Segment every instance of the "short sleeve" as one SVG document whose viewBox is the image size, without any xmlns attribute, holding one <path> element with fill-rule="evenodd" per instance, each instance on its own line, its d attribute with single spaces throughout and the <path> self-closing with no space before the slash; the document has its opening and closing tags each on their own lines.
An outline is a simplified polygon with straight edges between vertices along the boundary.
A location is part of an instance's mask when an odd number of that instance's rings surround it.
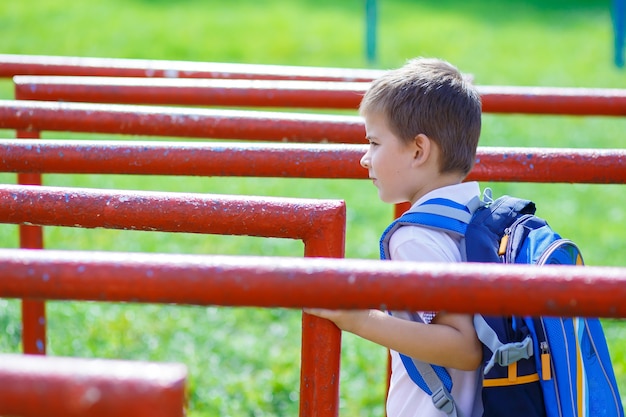
<svg viewBox="0 0 626 417">
<path fill-rule="evenodd" d="M 399 261 L 434 262 L 460 262 L 461 258 L 459 246 L 459 240 L 454 238 L 447 233 L 441 231 L 418 226 L 403 226 L 396 230 L 392 236 L 389 243 L 389 247 L 392 260 Z M 438 313 L 434 311 L 425 311 L 417 313 L 423 322 L 429 324 Z"/>
<path fill-rule="evenodd" d="M 438 262 L 461 262 L 460 246 L 460 239 L 452 236 L 445 232 L 424 227 L 408 225 L 398 228 L 391 237 L 389 243 L 390 256 L 392 260 L 399 261 Z"/>
</svg>

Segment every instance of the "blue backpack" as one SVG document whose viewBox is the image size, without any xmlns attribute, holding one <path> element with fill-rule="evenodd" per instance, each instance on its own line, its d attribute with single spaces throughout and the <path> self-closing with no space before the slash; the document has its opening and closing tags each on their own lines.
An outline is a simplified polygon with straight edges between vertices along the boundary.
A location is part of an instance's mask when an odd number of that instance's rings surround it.
<svg viewBox="0 0 626 417">
<path fill-rule="evenodd" d="M 482 397 L 485 417 L 519 416 L 530 417 L 622 417 L 624 413 L 601 323 L 597 318 L 565 317 L 484 316 L 477 314 L 474 318 L 474 324 L 479 338 L 483 344 L 484 363 Z M 449 232 L 463 236 L 461 254 L 465 262 L 478 262 L 583 265 L 582 257 L 578 248 L 572 241 L 562 238 L 552 230 L 545 220 L 535 216 L 535 205 L 531 201 L 505 196 L 493 200 L 487 188 L 483 202 L 477 197 L 466 206 L 447 199 L 431 199 L 405 213 L 387 228 L 381 238 L 381 259 L 389 259 L 388 242 L 393 231 L 404 225 L 419 225 Z M 449 417 L 459 415 L 451 394 L 452 382 L 445 368 L 421 362 L 400 353 L 403 363 L 411 379 L 432 397 L 434 405 Z M 419 316 L 412 314 L 413 320 L 419 320 Z"/>
</svg>

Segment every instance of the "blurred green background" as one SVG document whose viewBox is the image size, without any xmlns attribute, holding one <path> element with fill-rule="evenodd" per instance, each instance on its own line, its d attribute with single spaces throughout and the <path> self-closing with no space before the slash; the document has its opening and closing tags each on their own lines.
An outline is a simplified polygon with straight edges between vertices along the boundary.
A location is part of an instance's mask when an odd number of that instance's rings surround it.
<svg viewBox="0 0 626 417">
<path fill-rule="evenodd" d="M 377 19 L 377 60 L 367 60 L 365 1 L 295 0 L 227 0 L 94 0 L 86 3 L 63 0 L 29 0 L 0 2 L 0 53 L 225 62 L 355 68 L 393 68 L 416 56 L 435 56 L 449 60 L 481 85 L 626 88 L 626 71 L 614 67 L 610 1 L 441 0 L 436 2 L 401 0 L 378 1 Z M 151 305 L 49 302 L 48 307 L 49 354 L 58 355 L 180 361 L 190 369 L 189 412 L 191 416 L 281 416 L 298 414 L 300 315 L 298 311 Z M 391 219 L 392 208 L 379 202 L 376 191 L 368 181 L 77 175 L 45 175 L 44 184 L 51 185 L 344 199 L 348 206 L 347 258 L 377 258 L 378 236 Z M 497 194 L 508 193 L 535 200 L 539 211 L 562 235 L 579 242 L 588 265 L 624 266 L 626 198 L 622 185 L 484 183 Z M 51 228 L 44 229 L 47 248 L 151 252 L 301 256 L 303 244 L 289 240 L 122 231 Z M 497 146 L 621 148 L 626 131 L 626 118 L 507 115 L 485 114 L 481 146 Z M 342 354 L 341 416 L 383 416 L 386 361 L 386 350 L 345 334 Z M 21 352 L 19 301 L 0 299 L 0 352 Z M 622 393 L 626 392 L 626 349 L 620 342 L 626 336 L 621 320 L 604 321 Z M 0 225 L 1 247 L 18 247 L 17 226 Z M 45 132 L 44 137 L 109 139 L 113 136 Z M 0 81 L 0 99 L 13 98 L 10 80 Z M 2 183 L 15 183 L 15 174 L 0 174 Z M 0 137 L 14 137 L 13 131 L 0 131 Z"/>
</svg>

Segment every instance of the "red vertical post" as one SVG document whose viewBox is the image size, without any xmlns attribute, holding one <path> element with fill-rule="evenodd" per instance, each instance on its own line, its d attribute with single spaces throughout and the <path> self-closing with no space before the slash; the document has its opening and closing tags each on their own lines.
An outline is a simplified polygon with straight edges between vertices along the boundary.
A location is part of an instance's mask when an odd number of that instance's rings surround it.
<svg viewBox="0 0 626 417">
<path fill-rule="evenodd" d="M 23 299 L 21 311 L 22 315 L 22 338 L 23 352 L 29 354 L 36 354 L 45 355 L 46 351 L 46 319 L 45 302 L 36 300 Z M 43 249 L 43 228 L 38 226 L 19 225 L 20 247 L 27 249 Z M 42 185 L 41 174 L 35 173 L 17 173 L 17 180 L 18 184 L 29 185 Z M 29 131 L 16 131 L 17 138 L 26 139 L 40 139 L 40 133 L 37 131 L 33 132 Z"/>
<path fill-rule="evenodd" d="M 396 219 L 399 217 L 411 207 L 410 203 L 406 202 L 404 203 L 399 203 L 394 205 L 394 219 Z"/>
<path fill-rule="evenodd" d="M 390 386 L 392 365 L 391 360 L 391 355 L 388 350 L 387 359 L 387 365 L 386 369 L 387 379 L 385 394 L 385 405 L 388 395 Z M 405 202 L 403 203 L 399 203 L 394 205 L 394 211 L 393 218 L 396 219 L 406 212 L 411 206 L 409 202 Z"/>
<path fill-rule="evenodd" d="M 336 417 L 339 413 L 339 384 L 341 341 L 341 331 L 330 321 L 303 313 L 302 320 L 302 339 L 301 356 L 300 417 Z M 343 258 L 345 254 L 345 235 L 346 219 L 345 206 L 341 206 L 339 216 L 328 216 L 328 221 L 317 229 L 315 235 L 305 238 L 305 257 L 320 257 Z"/>
</svg>

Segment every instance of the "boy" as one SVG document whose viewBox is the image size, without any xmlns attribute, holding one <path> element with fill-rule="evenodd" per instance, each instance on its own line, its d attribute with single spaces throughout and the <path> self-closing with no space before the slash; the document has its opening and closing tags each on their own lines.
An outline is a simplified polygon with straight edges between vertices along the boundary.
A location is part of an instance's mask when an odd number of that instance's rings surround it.
<svg viewBox="0 0 626 417">
<path fill-rule="evenodd" d="M 418 58 L 374 81 L 361 102 L 360 111 L 365 120 L 366 136 L 369 147 L 360 164 L 367 169 L 382 201 L 392 204 L 409 201 L 413 207 L 428 199 L 444 197 L 464 205 L 479 195 L 479 188 L 476 182 L 462 183 L 473 166 L 481 127 L 481 100 L 475 88 L 449 63 L 435 59 Z M 411 380 L 397 352 L 423 362 L 446 367 L 453 380 L 452 393 L 460 416 L 469 417 L 480 415 L 482 411 L 479 369 L 482 358 L 481 345 L 476 335 L 471 315 L 436 312 L 418 312 L 419 321 L 411 320 L 411 314 L 395 312 L 391 315 L 379 310 L 360 311 L 354 310 L 339 311 L 309 308 L 305 312 L 332 320 L 338 327 L 391 349 L 392 371 L 386 414 L 390 417 L 440 417 L 446 414 L 434 407 L 430 396 Z M 435 262 L 461 262 L 459 239 L 451 234 L 419 226 L 408 225 L 396 229 L 389 240 L 389 252 L 391 260 Z"/>
</svg>

